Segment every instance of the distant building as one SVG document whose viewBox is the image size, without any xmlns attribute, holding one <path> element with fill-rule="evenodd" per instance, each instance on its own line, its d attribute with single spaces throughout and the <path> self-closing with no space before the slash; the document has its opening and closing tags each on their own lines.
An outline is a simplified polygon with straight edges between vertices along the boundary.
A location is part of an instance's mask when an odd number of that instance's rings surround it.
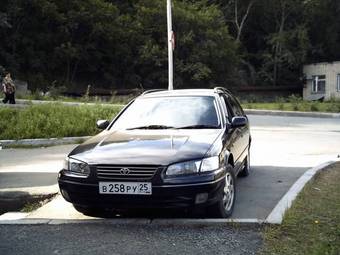
<svg viewBox="0 0 340 255">
<path fill-rule="evenodd" d="M 332 98 L 336 98 L 340 99 L 340 61 L 335 62 L 328 62 L 318 63 L 306 65 L 303 67 L 303 71 L 305 79 L 305 82 L 303 92 L 303 96 L 304 100 L 322 100 L 320 99 L 328 100 Z"/>
</svg>

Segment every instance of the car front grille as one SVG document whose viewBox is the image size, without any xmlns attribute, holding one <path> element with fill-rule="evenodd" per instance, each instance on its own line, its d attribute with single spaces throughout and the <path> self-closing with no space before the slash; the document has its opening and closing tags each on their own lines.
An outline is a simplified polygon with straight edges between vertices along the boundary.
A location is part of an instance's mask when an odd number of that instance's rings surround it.
<svg viewBox="0 0 340 255">
<path fill-rule="evenodd" d="M 128 181 L 144 181 L 152 179 L 158 168 L 158 166 L 148 166 L 116 165 L 99 165 L 95 168 L 97 168 L 97 176 L 98 180 L 107 180 Z"/>
</svg>

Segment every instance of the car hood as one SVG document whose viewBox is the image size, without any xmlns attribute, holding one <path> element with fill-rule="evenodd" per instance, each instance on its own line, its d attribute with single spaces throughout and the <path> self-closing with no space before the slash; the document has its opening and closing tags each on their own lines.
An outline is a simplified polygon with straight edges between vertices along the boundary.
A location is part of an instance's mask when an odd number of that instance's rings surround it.
<svg viewBox="0 0 340 255">
<path fill-rule="evenodd" d="M 136 164 L 159 165 L 167 165 L 172 163 L 201 158 L 207 153 L 221 131 L 220 129 L 177 130 L 132 130 L 110 131 L 104 131 L 98 135 L 93 137 L 84 143 L 76 147 L 68 156 L 84 161 L 90 164 L 116 164 L 125 165 Z"/>
</svg>

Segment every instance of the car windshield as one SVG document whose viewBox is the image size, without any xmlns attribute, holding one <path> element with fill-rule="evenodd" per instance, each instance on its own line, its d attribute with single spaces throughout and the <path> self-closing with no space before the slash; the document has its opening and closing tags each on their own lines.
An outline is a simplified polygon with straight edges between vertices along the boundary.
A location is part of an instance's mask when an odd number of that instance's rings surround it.
<svg viewBox="0 0 340 255">
<path fill-rule="evenodd" d="M 214 97 L 208 96 L 194 96 L 192 97 L 171 97 L 149 98 L 141 98 L 132 103 L 125 111 L 115 122 L 113 126 L 114 129 L 168 129 L 173 128 L 180 129 L 219 128 L 219 121 L 215 105 Z"/>
</svg>

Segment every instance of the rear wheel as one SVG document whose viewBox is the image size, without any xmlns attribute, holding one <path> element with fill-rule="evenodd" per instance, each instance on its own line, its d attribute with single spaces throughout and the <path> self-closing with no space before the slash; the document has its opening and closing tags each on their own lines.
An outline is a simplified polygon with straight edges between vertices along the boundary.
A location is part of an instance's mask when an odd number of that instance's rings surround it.
<svg viewBox="0 0 340 255">
<path fill-rule="evenodd" d="M 209 216 L 216 218 L 225 218 L 230 217 L 233 211 L 236 194 L 236 186 L 234 173 L 233 173 L 231 165 L 228 165 L 225 177 L 225 185 L 222 191 L 222 193 L 220 197 L 220 200 L 208 208 L 208 212 Z"/>
<path fill-rule="evenodd" d="M 244 162 L 244 165 L 242 170 L 238 175 L 238 176 L 245 177 L 249 175 L 250 171 L 250 148 L 248 148 L 248 153 L 246 158 Z"/>
</svg>

